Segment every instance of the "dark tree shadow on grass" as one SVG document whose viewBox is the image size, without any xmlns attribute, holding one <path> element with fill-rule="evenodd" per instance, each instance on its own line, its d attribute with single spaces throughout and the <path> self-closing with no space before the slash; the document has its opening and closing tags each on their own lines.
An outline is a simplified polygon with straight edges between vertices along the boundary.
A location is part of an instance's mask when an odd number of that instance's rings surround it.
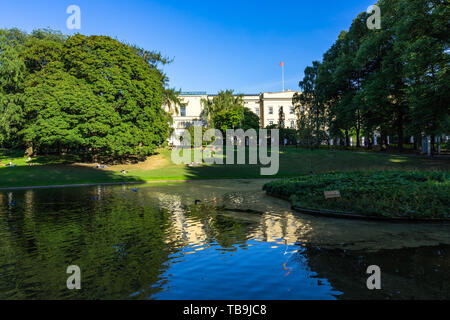
<svg viewBox="0 0 450 320">
<path fill-rule="evenodd" d="M 27 166 L 5 167 L 0 168 L 0 188 L 58 185 L 95 184 L 106 183 L 140 183 L 144 182 L 141 178 L 128 174 L 122 174 L 119 172 L 104 170 L 95 168 L 94 166 L 90 167 L 71 164 L 73 165 L 47 165 Z"/>
<path fill-rule="evenodd" d="M 261 168 L 270 166 L 261 165 L 258 160 L 258 164 L 248 164 L 248 153 L 246 156 L 246 164 L 241 165 L 235 164 L 231 165 L 223 164 L 192 166 L 186 166 L 187 175 L 188 179 L 245 178 L 287 178 L 305 175 L 335 172 L 358 171 L 409 171 L 413 170 L 426 171 L 447 171 L 450 167 L 450 159 L 445 158 L 437 159 L 430 159 L 426 157 L 412 156 L 381 155 L 374 153 L 358 153 L 346 151 L 311 150 L 301 149 L 292 149 L 286 150 L 280 150 L 279 165 L 279 169 L 276 175 L 268 176 L 261 175 Z"/>
</svg>

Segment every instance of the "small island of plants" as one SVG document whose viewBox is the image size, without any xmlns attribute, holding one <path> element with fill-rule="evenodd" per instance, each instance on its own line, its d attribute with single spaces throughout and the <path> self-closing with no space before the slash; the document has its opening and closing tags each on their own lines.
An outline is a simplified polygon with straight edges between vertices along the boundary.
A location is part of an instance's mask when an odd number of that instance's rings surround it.
<svg viewBox="0 0 450 320">
<path fill-rule="evenodd" d="M 294 208 L 316 211 L 325 210 L 330 210 L 336 213 L 349 214 L 368 217 L 418 219 L 450 219 L 450 174 L 446 172 L 390 172 L 384 171 L 382 172 L 354 172 L 321 174 L 312 176 L 308 175 L 286 180 L 278 180 L 265 184 L 263 188 L 269 195 L 290 200 Z M 329 199 L 325 199 L 324 191 L 339 191 L 340 197 Z"/>
</svg>

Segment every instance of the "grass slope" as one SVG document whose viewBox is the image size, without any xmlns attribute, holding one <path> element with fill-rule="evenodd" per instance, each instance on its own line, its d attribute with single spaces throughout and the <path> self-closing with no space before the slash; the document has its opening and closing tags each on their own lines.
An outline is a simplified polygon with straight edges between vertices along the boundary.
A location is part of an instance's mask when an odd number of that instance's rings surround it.
<svg viewBox="0 0 450 320">
<path fill-rule="evenodd" d="M 450 171 L 450 159 L 430 159 L 426 157 L 389 155 L 380 153 L 362 153 L 346 151 L 315 150 L 311 151 L 303 149 L 289 148 L 280 152 L 280 165 L 278 174 L 274 176 L 260 176 L 260 165 L 203 165 L 199 167 L 191 167 L 184 165 L 176 165 L 171 160 L 170 151 L 166 149 L 160 150 L 159 154 L 148 158 L 145 162 L 134 164 L 113 166 L 105 169 L 96 169 L 94 164 L 84 164 L 76 163 L 74 159 L 51 157 L 40 157 L 32 159 L 36 166 L 28 167 L 22 152 L 11 153 L 5 150 L 0 150 L 0 160 L 4 165 L 10 161 L 17 166 L 13 168 L 0 166 L 0 188 L 15 187 L 93 183 L 154 181 L 167 180 L 211 179 L 234 178 L 269 178 L 294 177 L 312 172 L 317 173 L 355 171 L 386 171 L 398 170 L 407 171 L 415 170 L 428 171 Z M 119 172 L 123 169 L 129 171 L 125 176 Z"/>
</svg>

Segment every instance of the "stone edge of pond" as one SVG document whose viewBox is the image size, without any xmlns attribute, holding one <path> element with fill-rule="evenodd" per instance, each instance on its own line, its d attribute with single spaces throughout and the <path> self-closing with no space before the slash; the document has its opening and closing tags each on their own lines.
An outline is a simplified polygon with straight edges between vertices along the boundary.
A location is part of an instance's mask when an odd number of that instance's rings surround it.
<svg viewBox="0 0 450 320">
<path fill-rule="evenodd" d="M 160 181 L 156 180 L 154 181 L 137 181 L 121 182 L 99 183 L 77 184 L 55 185 L 34 186 L 18 187 L 0 187 L 0 191 L 11 191 L 20 190 L 39 189 L 62 188 L 79 187 L 102 186 L 126 185 L 135 184 L 141 184 L 164 183 L 176 183 L 190 181 L 188 180 L 164 180 Z"/>
<path fill-rule="evenodd" d="M 343 219 L 365 220 L 368 221 L 390 222 L 405 223 L 450 223 L 450 218 L 432 218 L 428 219 L 420 218 L 413 218 L 391 217 L 367 216 L 350 213 L 341 212 L 337 212 L 332 210 L 322 209 L 312 209 L 304 208 L 296 206 L 291 206 L 292 210 L 302 213 L 318 216 L 329 217 Z"/>
<path fill-rule="evenodd" d="M 294 211 L 319 217 L 328 217 L 342 219 L 364 220 L 369 221 L 387 222 L 404 223 L 450 223 L 450 218 L 432 218 L 428 219 L 424 218 L 411 218 L 393 217 L 371 216 L 367 216 L 346 212 L 340 212 L 332 210 L 324 209 L 312 209 L 295 206 L 292 205 L 291 208 Z M 290 200 L 285 197 L 280 196 L 271 194 L 267 192 L 265 193 L 270 196 L 288 201 Z"/>
<path fill-rule="evenodd" d="M 39 189 L 62 188 L 80 187 L 103 186 L 125 185 L 134 184 L 146 184 L 171 183 L 194 182 L 206 181 L 223 180 L 227 181 L 230 180 L 234 180 L 239 181 L 243 180 L 247 181 L 262 180 L 278 180 L 279 178 L 274 179 L 260 178 L 212 178 L 208 179 L 189 179 L 167 180 L 131 181 L 119 182 L 92 183 L 80 184 L 49 185 L 37 186 L 10 187 L 0 187 L 0 191 L 15 191 L 20 190 Z"/>
</svg>

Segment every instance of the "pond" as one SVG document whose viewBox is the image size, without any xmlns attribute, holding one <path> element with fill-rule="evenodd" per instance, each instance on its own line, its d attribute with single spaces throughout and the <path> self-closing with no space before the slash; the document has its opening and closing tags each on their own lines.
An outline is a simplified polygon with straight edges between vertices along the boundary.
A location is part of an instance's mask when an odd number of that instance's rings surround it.
<svg viewBox="0 0 450 320">
<path fill-rule="evenodd" d="M 41 189 L 0 192 L 0 299 L 264 299 L 450 299 L 450 225 L 430 224 L 400 224 L 320 218 L 293 212 L 286 201 L 266 196 L 262 190 L 265 180 L 213 180 L 171 184 L 105 186 L 57 189 Z M 367 268 L 377 264 L 381 270 L 382 290 L 367 290 Z M 65 272 L 70 265 L 80 266 L 81 274 L 81 290 L 69 290 L 65 284 L 69 275 Z"/>
</svg>

